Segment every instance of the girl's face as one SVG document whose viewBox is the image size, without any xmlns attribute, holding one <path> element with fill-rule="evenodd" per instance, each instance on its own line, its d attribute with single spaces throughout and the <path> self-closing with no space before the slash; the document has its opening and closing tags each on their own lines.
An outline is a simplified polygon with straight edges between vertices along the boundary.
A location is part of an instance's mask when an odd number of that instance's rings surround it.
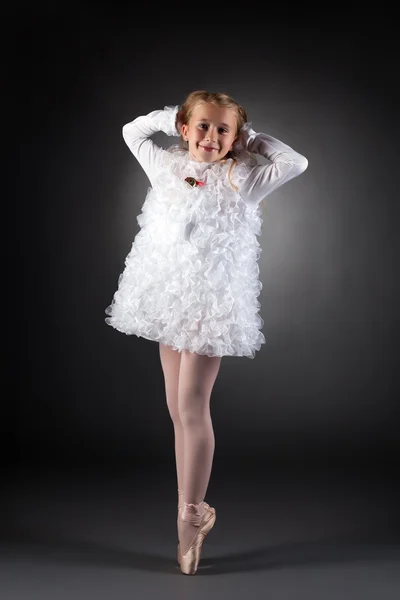
<svg viewBox="0 0 400 600">
<path fill-rule="evenodd" d="M 198 162 L 212 162 L 220 160 L 231 150 L 236 137 L 236 115 L 233 110 L 225 107 L 220 107 L 210 103 L 201 103 L 196 106 L 193 111 L 189 123 L 182 126 L 181 132 L 184 140 L 188 141 L 189 147 L 189 151 Z"/>
</svg>

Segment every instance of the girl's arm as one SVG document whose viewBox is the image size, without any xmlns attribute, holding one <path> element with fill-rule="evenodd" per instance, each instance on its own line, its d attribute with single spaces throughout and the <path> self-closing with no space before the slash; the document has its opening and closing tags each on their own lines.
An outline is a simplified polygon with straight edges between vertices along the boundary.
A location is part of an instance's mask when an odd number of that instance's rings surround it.
<svg viewBox="0 0 400 600">
<path fill-rule="evenodd" d="M 140 116 L 131 122 L 124 125 L 122 129 L 122 135 L 127 145 L 146 173 L 149 179 L 152 184 L 163 154 L 165 150 L 153 142 L 149 136 L 161 131 L 169 135 L 179 136 L 175 123 L 179 105 L 173 107 L 168 105 L 162 110 L 155 110 L 144 116 Z"/>
<path fill-rule="evenodd" d="M 250 152 L 259 154 L 270 160 L 272 164 L 255 166 L 240 186 L 239 191 L 244 200 L 249 204 L 255 206 L 260 202 L 268 195 L 282 185 L 305 171 L 308 165 L 308 159 L 289 146 L 269 135 L 264 133 L 256 133 L 251 127 L 251 123 L 246 123 L 241 130 L 240 139 L 240 144 Z"/>
</svg>

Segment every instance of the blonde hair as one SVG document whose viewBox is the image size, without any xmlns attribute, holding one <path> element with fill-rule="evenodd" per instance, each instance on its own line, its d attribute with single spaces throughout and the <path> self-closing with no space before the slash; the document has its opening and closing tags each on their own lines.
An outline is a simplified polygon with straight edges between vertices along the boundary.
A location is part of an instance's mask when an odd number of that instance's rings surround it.
<svg viewBox="0 0 400 600">
<path fill-rule="evenodd" d="M 220 107 L 225 107 L 230 109 L 236 114 L 236 136 L 238 136 L 241 129 L 247 121 L 247 114 L 245 108 L 227 94 L 223 93 L 214 93 L 203 90 L 199 90 L 189 93 L 180 108 L 179 113 L 180 125 L 188 124 L 195 108 L 199 104 L 206 103 L 210 103 Z M 238 160 L 234 150 L 228 152 L 222 160 L 232 159 L 233 161 L 228 174 L 228 179 L 235 191 L 239 189 L 231 180 L 231 173 Z M 177 131 L 181 134 L 180 141 L 180 146 L 185 149 L 189 148 L 186 141 L 185 143 L 177 124 Z M 263 202 L 264 209 L 266 209 L 265 199 Z"/>
</svg>

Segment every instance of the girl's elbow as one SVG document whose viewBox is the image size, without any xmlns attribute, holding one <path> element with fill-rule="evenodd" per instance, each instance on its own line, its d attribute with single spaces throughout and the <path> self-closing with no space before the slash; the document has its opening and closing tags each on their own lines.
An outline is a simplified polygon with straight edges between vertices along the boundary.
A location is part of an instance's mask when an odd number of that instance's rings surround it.
<svg viewBox="0 0 400 600">
<path fill-rule="evenodd" d="M 122 137 L 123 137 L 125 141 L 132 136 L 132 132 L 133 128 L 132 123 L 126 123 L 122 128 Z"/>
<path fill-rule="evenodd" d="M 299 155 L 297 161 L 296 161 L 299 175 L 300 174 L 302 173 L 307 169 L 308 165 L 308 160 L 305 156 L 301 155 Z"/>
</svg>

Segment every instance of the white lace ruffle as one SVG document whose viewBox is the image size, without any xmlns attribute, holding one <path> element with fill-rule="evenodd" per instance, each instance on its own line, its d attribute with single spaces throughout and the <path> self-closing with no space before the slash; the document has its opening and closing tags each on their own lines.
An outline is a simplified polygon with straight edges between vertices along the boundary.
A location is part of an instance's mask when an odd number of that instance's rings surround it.
<svg viewBox="0 0 400 600">
<path fill-rule="evenodd" d="M 248 206 L 229 182 L 228 175 L 233 160 L 217 163 L 200 163 L 191 160 L 188 152 L 174 145 L 164 155 L 164 164 L 154 185 L 148 192 L 140 214 L 137 218 L 140 230 L 125 261 L 125 268 L 118 281 L 118 288 L 111 304 L 106 310 L 106 323 L 123 333 L 161 342 L 178 351 L 186 350 L 211 356 L 245 356 L 252 358 L 266 340 L 261 330 L 264 322 L 259 313 L 260 304 L 257 299 L 262 288 L 257 261 L 262 251 L 256 236 L 261 234 L 261 208 Z M 251 163 L 251 158 L 246 152 L 231 171 L 230 181 L 236 186 L 245 178 Z M 191 187 L 184 179 L 189 176 L 206 183 L 201 187 Z"/>
</svg>

